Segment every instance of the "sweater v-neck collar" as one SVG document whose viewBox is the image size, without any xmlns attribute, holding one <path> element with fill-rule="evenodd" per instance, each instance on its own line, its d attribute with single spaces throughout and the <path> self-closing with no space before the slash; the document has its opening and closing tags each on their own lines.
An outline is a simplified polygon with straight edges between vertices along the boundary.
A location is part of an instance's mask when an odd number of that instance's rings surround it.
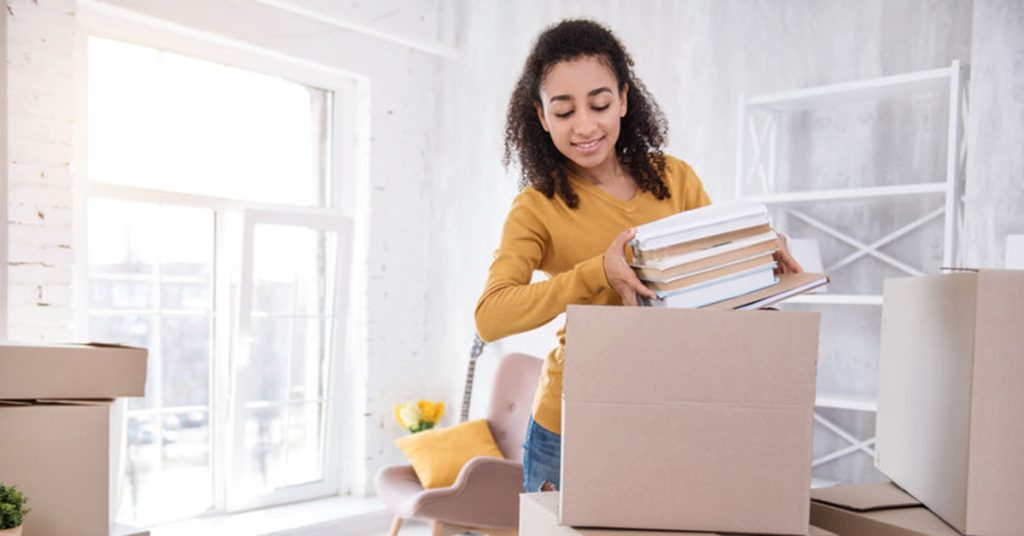
<svg viewBox="0 0 1024 536">
<path fill-rule="evenodd" d="M 567 173 L 573 183 L 579 185 L 594 192 L 594 194 L 602 198 L 623 210 L 631 212 L 634 210 L 643 193 L 643 191 L 638 187 L 632 198 L 628 200 L 624 200 L 610 193 L 600 186 L 592 182 L 572 171 L 568 169 Z"/>
</svg>

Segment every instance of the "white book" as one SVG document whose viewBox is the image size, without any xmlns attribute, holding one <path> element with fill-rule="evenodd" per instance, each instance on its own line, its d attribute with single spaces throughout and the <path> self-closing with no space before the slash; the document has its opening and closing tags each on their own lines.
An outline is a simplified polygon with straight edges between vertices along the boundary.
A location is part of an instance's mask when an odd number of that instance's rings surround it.
<svg viewBox="0 0 1024 536">
<path fill-rule="evenodd" d="M 656 307 L 691 308 L 698 308 L 734 298 L 748 293 L 757 291 L 773 285 L 778 281 L 774 274 L 775 262 L 764 266 L 741 272 L 675 291 L 663 292 L 657 292 L 657 299 L 641 299 L 641 305 Z"/>
<path fill-rule="evenodd" d="M 630 244 L 639 251 L 649 251 L 690 241 L 766 224 L 769 223 L 766 205 L 744 201 L 732 201 L 724 203 L 711 205 L 678 213 L 637 227 L 637 234 Z"/>
</svg>

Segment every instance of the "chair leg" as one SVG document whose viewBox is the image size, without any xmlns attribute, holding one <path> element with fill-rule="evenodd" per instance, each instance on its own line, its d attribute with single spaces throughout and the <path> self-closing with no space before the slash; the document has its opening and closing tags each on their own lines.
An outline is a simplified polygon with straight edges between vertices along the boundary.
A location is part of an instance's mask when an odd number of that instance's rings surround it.
<svg viewBox="0 0 1024 536">
<path fill-rule="evenodd" d="M 397 536 L 404 520 L 396 515 L 393 520 L 390 531 L 389 536 Z"/>
<path fill-rule="evenodd" d="M 445 526 L 443 522 L 437 521 L 433 521 L 433 527 L 432 536 L 445 536 Z"/>
<path fill-rule="evenodd" d="M 518 536 L 518 530 L 513 528 L 507 529 L 491 529 L 487 532 L 487 536 Z"/>
</svg>

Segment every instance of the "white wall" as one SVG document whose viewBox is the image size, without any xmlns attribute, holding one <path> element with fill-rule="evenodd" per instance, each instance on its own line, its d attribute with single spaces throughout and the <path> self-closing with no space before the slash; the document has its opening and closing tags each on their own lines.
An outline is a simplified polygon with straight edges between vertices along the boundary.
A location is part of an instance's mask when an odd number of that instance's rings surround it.
<svg viewBox="0 0 1024 536">
<path fill-rule="evenodd" d="M 72 142 L 74 131 L 74 68 L 75 3 L 70 0 L 53 0 L 36 3 L 29 1 L 11 1 L 6 12 L 8 57 L 7 67 L 8 149 L 8 212 L 9 282 L 8 333 L 11 338 L 32 341 L 66 341 L 72 338 L 71 287 L 72 280 L 71 221 L 72 191 Z"/>
<path fill-rule="evenodd" d="M 533 39 L 548 24 L 568 16 L 592 17 L 612 27 L 636 59 L 636 70 L 665 111 L 671 127 L 667 151 L 691 163 L 714 199 L 723 200 L 733 196 L 738 95 L 764 93 L 947 66 L 953 59 L 970 60 L 971 2 L 965 1 L 762 2 L 745 0 L 675 2 L 539 1 L 463 2 L 459 40 L 463 57 L 445 65 L 440 177 L 434 187 L 434 226 L 440 262 L 430 279 L 441 299 L 432 302 L 431 327 L 449 370 L 462 370 L 473 331 L 473 309 L 516 186 L 517 170 L 504 171 L 500 164 L 505 105 Z M 885 104 L 800 116 L 794 124 L 795 135 L 830 142 L 811 145 L 807 139 L 789 154 L 794 174 L 797 159 L 835 165 L 819 187 L 861 180 L 884 182 L 909 173 L 944 173 L 945 119 L 932 117 L 934 98 L 901 111 Z M 869 396 L 874 394 L 879 313 L 877 308 L 823 308 L 823 327 L 830 335 L 823 340 L 819 382 L 822 389 Z M 516 350 L 543 356 L 555 343 L 552 325 L 534 333 L 498 341 L 483 358 L 474 413 L 484 412 L 489 369 L 501 354 Z M 916 207 L 887 207 L 871 212 L 857 206 L 844 206 L 844 225 L 852 232 L 868 237 L 907 218 Z M 848 458 L 815 472 L 818 477 L 850 480 L 877 478 L 866 456 Z M 937 271 L 935 235 L 940 225 L 897 245 L 906 256 L 926 259 L 929 271 Z M 854 286 L 877 277 L 878 264 L 870 262 L 833 276 Z M 831 415 L 869 438 L 873 425 L 869 415 Z M 822 433 L 815 443 L 817 455 L 844 443 Z M 826 263 L 850 252 L 846 249 L 823 242 Z M 810 232 L 793 224 L 794 237 Z M 937 99 L 939 113 L 944 113 L 945 97 Z"/>
<path fill-rule="evenodd" d="M 0 93 L 4 98 L 0 100 L 0 222 L 7 221 L 8 208 L 7 203 L 7 147 L 8 140 L 7 129 L 7 68 L 0 68 Z M 7 282 L 8 262 L 8 230 L 6 225 L 0 225 L 0 340 L 7 339 L 7 304 L 8 286 Z M 0 17 L 0 65 L 7 66 L 7 17 Z"/>
</svg>

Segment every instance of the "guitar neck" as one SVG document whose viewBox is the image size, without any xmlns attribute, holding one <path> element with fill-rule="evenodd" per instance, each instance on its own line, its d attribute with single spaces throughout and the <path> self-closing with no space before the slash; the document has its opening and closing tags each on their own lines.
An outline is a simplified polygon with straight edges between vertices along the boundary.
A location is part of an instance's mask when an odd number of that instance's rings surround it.
<svg viewBox="0 0 1024 536">
<path fill-rule="evenodd" d="M 460 422 L 466 422 L 469 417 L 469 411 L 471 402 L 476 363 L 477 359 L 481 354 L 485 344 L 478 335 L 475 338 L 470 354 L 470 359 L 468 365 L 460 418 Z"/>
</svg>

